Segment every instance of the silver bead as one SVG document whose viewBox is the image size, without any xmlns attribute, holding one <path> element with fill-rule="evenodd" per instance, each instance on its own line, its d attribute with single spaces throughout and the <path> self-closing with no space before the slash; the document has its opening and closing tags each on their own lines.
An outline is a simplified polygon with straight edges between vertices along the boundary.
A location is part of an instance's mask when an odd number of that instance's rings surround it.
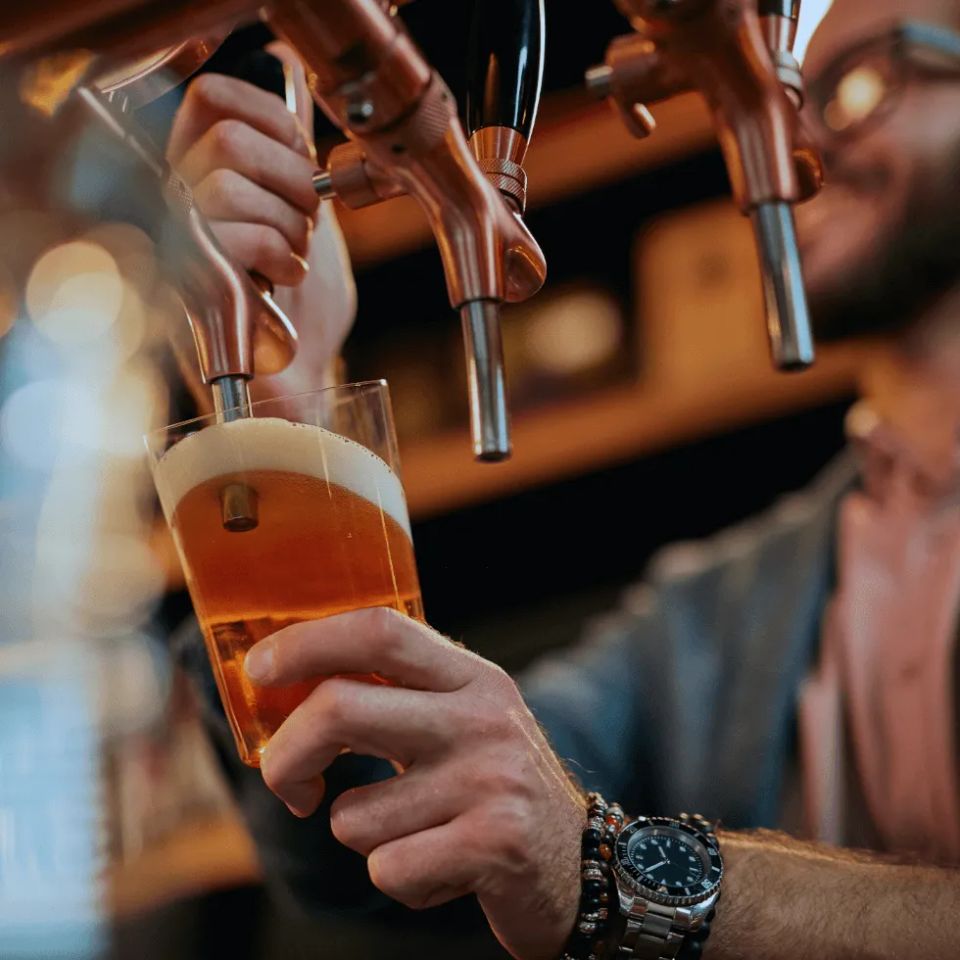
<svg viewBox="0 0 960 960">
<path fill-rule="evenodd" d="M 581 934 L 585 936 L 590 936 L 597 932 L 597 924 L 590 922 L 584 921 L 579 923 L 578 929 Z"/>
</svg>

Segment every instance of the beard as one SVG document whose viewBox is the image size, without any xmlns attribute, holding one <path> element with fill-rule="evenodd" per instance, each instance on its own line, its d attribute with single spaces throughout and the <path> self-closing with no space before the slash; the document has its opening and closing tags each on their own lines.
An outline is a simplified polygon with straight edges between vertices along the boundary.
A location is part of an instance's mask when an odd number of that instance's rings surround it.
<svg viewBox="0 0 960 960">
<path fill-rule="evenodd" d="M 950 154 L 950 162 L 940 168 L 939 175 L 931 184 L 929 172 L 917 176 L 911 186 L 905 215 L 889 227 L 871 256 L 856 265 L 841 278 L 835 278 L 822 289 L 810 291 L 810 305 L 814 332 L 818 340 L 825 342 L 861 335 L 894 335 L 911 333 L 923 326 L 923 319 L 940 300 L 960 286 L 960 188 L 957 181 L 960 168 L 960 144 L 959 140 Z M 843 229 L 843 223 L 835 223 L 826 229 Z"/>
</svg>

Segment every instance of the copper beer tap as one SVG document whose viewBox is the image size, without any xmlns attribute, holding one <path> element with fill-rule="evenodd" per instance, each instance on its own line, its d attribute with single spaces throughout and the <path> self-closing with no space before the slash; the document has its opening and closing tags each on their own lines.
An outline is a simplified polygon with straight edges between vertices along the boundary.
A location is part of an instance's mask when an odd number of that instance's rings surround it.
<svg viewBox="0 0 960 960">
<path fill-rule="evenodd" d="M 587 72 L 587 87 L 613 99 L 629 129 L 637 136 L 649 136 L 655 125 L 646 105 L 692 89 L 703 94 L 712 114 L 737 203 L 753 224 L 764 286 L 767 325 L 774 365 L 783 370 L 804 369 L 814 361 L 814 350 L 791 206 L 816 192 L 820 183 L 820 161 L 799 130 L 798 111 L 802 101 L 802 80 L 792 51 L 800 0 L 614 0 L 636 31 L 610 43 L 604 64 Z"/>
<path fill-rule="evenodd" d="M 435 234 L 445 269 L 450 301 L 462 314 L 468 359 L 474 450 L 479 459 L 498 460 L 510 455 L 499 326 L 499 304 L 527 299 L 540 289 L 546 275 L 543 254 L 521 220 L 523 198 L 520 142 L 528 137 L 540 89 L 542 0 L 523 0 L 516 9 L 530 8 L 519 26 L 535 41 L 535 56 L 513 73 L 522 86 L 518 137 L 488 143 L 485 124 L 471 152 L 449 91 L 437 73 L 428 66 L 385 0 L 274 0 L 265 7 L 250 0 L 104 0 L 96 4 L 75 4 L 68 0 L 40 0 L 0 14 L 0 70 L 13 78 L 13 89 L 23 89 L 24 76 L 54 76 L 58 106 L 70 99 L 86 100 L 89 110 L 105 121 L 103 106 L 82 84 L 132 57 L 154 56 L 155 51 L 183 41 L 183 23 L 194 33 L 213 32 L 260 15 L 297 50 L 307 68 L 314 98 L 351 141 L 333 153 L 329 170 L 316 178 L 319 189 L 357 207 L 406 192 L 420 203 Z M 218 411 L 245 404 L 246 384 L 262 351 L 279 361 L 296 343 L 276 336 L 289 331 L 270 303 L 224 256 L 189 203 L 187 191 L 175 188 L 183 197 L 182 221 L 199 256 L 188 287 L 201 291 L 191 315 L 204 380 L 213 385 Z M 133 146 L 127 120 L 116 115 L 106 122 Z M 260 352 L 250 343 L 256 332 L 267 346 Z M 175 183 L 167 173 L 157 174 L 167 183 Z"/>
<path fill-rule="evenodd" d="M 536 110 L 542 70 L 543 0 L 516 0 L 505 3 L 476 0 L 473 36 L 476 43 L 492 44 L 500 33 L 512 35 L 516 60 L 500 74 L 503 98 L 471 109 L 477 127 L 469 144 L 459 121 L 454 100 L 442 79 L 422 58 L 400 23 L 375 0 L 329 0 L 320 6 L 301 2 L 277 4 L 267 17 L 274 29 L 298 50 L 307 67 L 316 101 L 351 140 L 331 151 L 327 168 L 314 178 L 317 191 L 357 209 L 404 193 L 416 199 L 425 213 L 436 238 L 444 266 L 450 304 L 461 313 L 467 361 L 474 452 L 479 460 L 497 461 L 509 456 L 510 446 L 499 323 L 500 304 L 528 299 L 543 286 L 546 268 L 542 252 L 520 218 L 525 200 L 525 178 L 520 164 Z M 503 51 L 490 48 L 476 55 L 482 63 L 507 61 Z M 494 129 L 515 135 L 486 138 Z M 512 104 L 513 112 L 497 113 L 505 104 Z M 519 50 L 533 54 L 521 61 Z"/>
</svg>

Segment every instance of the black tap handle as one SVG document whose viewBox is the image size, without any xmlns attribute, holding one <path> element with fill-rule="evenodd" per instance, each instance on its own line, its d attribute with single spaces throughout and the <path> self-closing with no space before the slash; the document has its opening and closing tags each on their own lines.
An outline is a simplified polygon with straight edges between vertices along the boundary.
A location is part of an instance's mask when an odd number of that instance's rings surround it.
<svg viewBox="0 0 960 960">
<path fill-rule="evenodd" d="M 544 0 L 474 0 L 468 60 L 468 83 L 466 105 L 468 136 L 484 127 L 496 126 L 513 128 L 529 141 L 539 103 L 543 74 L 545 19 Z"/>
<path fill-rule="evenodd" d="M 799 15 L 800 0 L 759 0 L 758 5 L 758 12 L 760 16 L 779 16 L 797 23 Z"/>
</svg>

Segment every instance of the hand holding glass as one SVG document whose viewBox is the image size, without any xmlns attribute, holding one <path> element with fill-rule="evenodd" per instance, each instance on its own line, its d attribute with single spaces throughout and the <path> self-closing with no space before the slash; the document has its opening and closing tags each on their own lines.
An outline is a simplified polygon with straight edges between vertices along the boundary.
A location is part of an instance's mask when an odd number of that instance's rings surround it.
<svg viewBox="0 0 960 960">
<path fill-rule="evenodd" d="M 223 703 L 243 762 L 254 767 L 271 735 L 316 686 L 318 680 L 282 688 L 259 687 L 246 677 L 242 661 L 254 643 L 290 624 L 366 607 L 387 606 L 422 620 L 423 612 L 405 499 L 397 471 L 396 442 L 386 384 L 382 381 L 342 386 L 252 405 L 252 416 L 221 422 L 210 416 L 159 430 L 146 438 L 157 489 L 179 553 Z M 361 679 L 384 682 L 374 675 Z"/>
</svg>

